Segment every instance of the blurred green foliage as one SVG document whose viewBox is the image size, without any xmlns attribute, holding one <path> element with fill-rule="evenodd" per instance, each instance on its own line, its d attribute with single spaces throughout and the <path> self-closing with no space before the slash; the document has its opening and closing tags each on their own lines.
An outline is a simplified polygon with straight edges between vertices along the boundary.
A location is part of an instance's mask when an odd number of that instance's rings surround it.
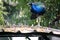
<svg viewBox="0 0 60 40">
<path fill-rule="evenodd" d="M 2 12 L 3 2 L 0 2 L 0 24 L 4 24 L 4 20 L 8 20 L 6 21 L 12 25 L 15 24 L 17 25 L 20 24 L 30 25 L 31 27 L 32 24 L 35 25 L 37 24 L 36 19 L 35 20 L 31 20 L 30 17 L 31 16 L 30 7 L 28 4 L 28 3 L 35 2 L 39 2 L 39 1 L 44 3 L 46 7 L 46 12 L 45 13 L 41 18 L 41 23 L 40 21 L 42 27 L 43 26 L 47 26 L 48 27 L 51 22 L 55 19 L 58 13 L 58 7 L 59 5 L 57 4 L 60 4 L 60 0 L 13 0 L 10 2 L 18 2 L 18 3 L 14 8 L 10 8 L 12 9 L 12 12 L 8 12 L 9 15 L 9 13 L 12 13 L 12 15 L 10 16 L 7 15 L 6 18 L 8 19 L 4 19 L 3 14 L 6 14 L 7 14 L 7 13 L 5 13 L 3 10 Z M 52 25 L 52 27 L 55 27 L 55 25 Z M 9 4 L 9 0 L 7 1 Z M 1 5 L 1 3 L 2 3 L 2 4 Z M 4 9 L 4 8 L 3 7 L 3 9 Z"/>
<path fill-rule="evenodd" d="M 0 0 L 0 25 L 4 25 L 4 16 L 2 15 L 7 15 L 7 12 L 2 11 L 6 8 L 2 6 L 4 5 L 3 4 L 2 0 Z"/>
</svg>

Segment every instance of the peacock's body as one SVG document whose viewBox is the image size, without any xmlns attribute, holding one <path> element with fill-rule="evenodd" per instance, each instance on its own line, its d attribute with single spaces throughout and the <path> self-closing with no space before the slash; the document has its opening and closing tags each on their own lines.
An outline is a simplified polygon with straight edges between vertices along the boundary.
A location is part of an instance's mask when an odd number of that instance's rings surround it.
<svg viewBox="0 0 60 40">
<path fill-rule="evenodd" d="M 46 8 L 44 4 L 40 2 L 35 2 L 37 3 L 32 3 L 30 4 L 31 8 L 32 16 L 31 14 L 31 19 L 34 19 L 38 17 L 39 16 L 44 14 L 46 10 Z"/>
</svg>

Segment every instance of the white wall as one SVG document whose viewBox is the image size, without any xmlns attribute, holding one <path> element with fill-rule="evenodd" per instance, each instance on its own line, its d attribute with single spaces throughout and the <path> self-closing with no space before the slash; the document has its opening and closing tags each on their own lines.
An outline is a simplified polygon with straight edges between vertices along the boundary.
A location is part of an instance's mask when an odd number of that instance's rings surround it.
<svg viewBox="0 0 60 40">
<path fill-rule="evenodd" d="M 12 37 L 12 40 L 26 40 L 26 38 L 24 37 Z M 28 37 L 32 40 L 38 40 L 38 37 Z M 27 40 L 28 40 L 28 39 L 27 38 Z"/>
</svg>

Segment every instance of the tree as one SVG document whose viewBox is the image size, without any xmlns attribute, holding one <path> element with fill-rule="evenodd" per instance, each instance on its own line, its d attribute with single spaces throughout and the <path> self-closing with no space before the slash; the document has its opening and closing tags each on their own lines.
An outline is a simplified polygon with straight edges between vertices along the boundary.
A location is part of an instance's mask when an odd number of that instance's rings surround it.
<svg viewBox="0 0 60 40">
<path fill-rule="evenodd" d="M 4 25 L 4 22 L 5 20 L 3 15 L 7 15 L 7 12 L 2 11 L 6 8 L 2 6 L 4 5 L 3 4 L 2 0 L 0 0 L 0 25 Z"/>
</svg>

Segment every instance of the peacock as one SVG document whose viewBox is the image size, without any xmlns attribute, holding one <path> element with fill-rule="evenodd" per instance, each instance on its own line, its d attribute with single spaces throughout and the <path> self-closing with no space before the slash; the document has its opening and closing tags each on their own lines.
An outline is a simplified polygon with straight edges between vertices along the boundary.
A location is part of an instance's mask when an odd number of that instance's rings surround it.
<svg viewBox="0 0 60 40">
<path fill-rule="evenodd" d="M 43 3 L 39 2 L 34 2 L 36 3 L 31 3 L 29 4 L 31 8 L 31 13 L 32 11 L 31 15 L 31 19 L 35 19 L 39 16 L 43 15 L 45 13 L 46 9 L 45 5 Z"/>
<path fill-rule="evenodd" d="M 36 20 L 38 24 L 38 26 L 40 26 L 41 16 L 43 16 L 45 14 L 46 10 L 46 5 L 45 7 L 44 3 L 40 2 L 31 2 L 33 3 L 29 3 L 30 7 L 31 7 L 30 12 L 31 10 L 31 14 L 30 19 L 32 20 L 36 19 Z M 40 17 L 39 18 L 39 16 L 40 16 Z"/>
</svg>

